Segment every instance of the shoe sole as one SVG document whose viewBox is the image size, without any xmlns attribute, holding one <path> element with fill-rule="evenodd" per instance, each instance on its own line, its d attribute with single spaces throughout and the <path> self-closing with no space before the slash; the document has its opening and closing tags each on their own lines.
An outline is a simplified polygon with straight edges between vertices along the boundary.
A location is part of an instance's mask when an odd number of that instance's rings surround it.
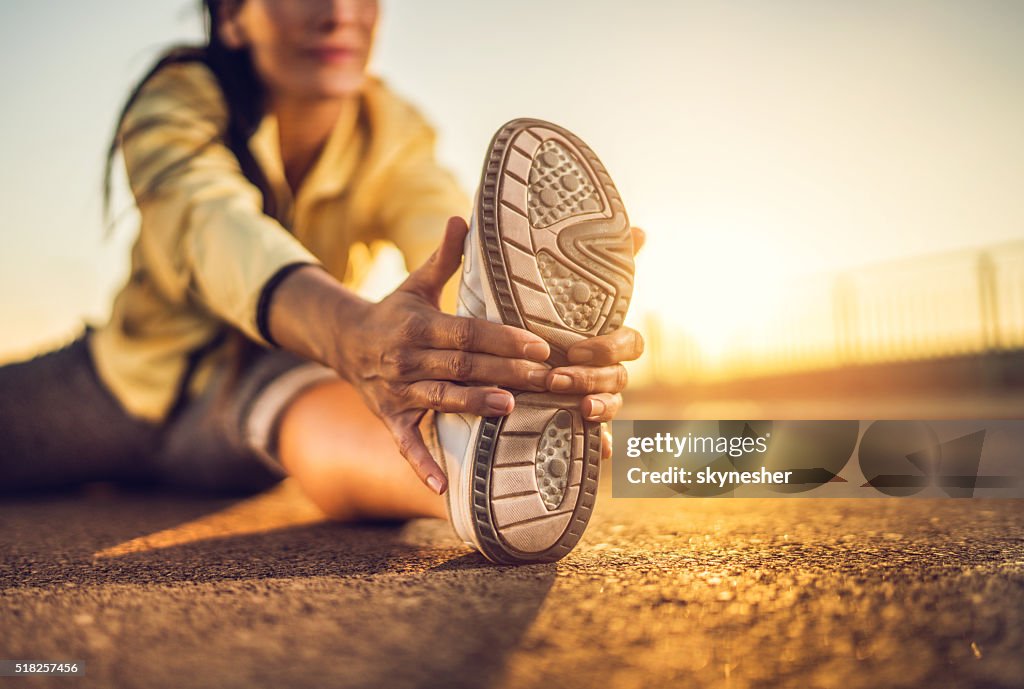
<svg viewBox="0 0 1024 689">
<path fill-rule="evenodd" d="M 516 397 L 516 407 L 508 417 L 488 417 L 480 421 L 470 479 L 472 500 L 471 518 L 481 552 L 490 560 L 504 564 L 518 564 L 556 561 L 568 554 L 581 538 L 594 508 L 600 472 L 601 434 L 600 424 L 585 422 L 578 411 L 579 398 L 539 393 L 519 393 Z"/>
<path fill-rule="evenodd" d="M 561 127 L 538 120 L 516 120 L 503 126 L 493 138 L 481 181 L 479 219 L 486 274 L 503 322 L 532 331 L 548 341 L 552 349 L 551 364 L 567 364 L 566 350 L 577 341 L 614 330 L 622 325 L 632 294 L 634 265 L 630 225 L 620 196 L 602 163 L 582 140 Z"/>
<path fill-rule="evenodd" d="M 519 119 L 504 125 L 492 140 L 481 181 L 477 220 L 486 278 L 494 304 L 503 322 L 538 334 L 552 346 L 551 365 L 566 365 L 566 350 L 575 342 L 621 327 L 633 292 L 633 247 L 629 222 L 620 196 L 602 163 L 586 144 L 566 129 L 540 120 Z M 601 424 L 584 420 L 579 410 L 579 397 L 542 393 L 517 393 L 514 411 L 506 417 L 482 418 L 475 443 L 471 481 L 473 526 L 483 555 L 499 563 L 550 562 L 562 558 L 578 543 L 592 513 L 600 474 Z"/>
</svg>

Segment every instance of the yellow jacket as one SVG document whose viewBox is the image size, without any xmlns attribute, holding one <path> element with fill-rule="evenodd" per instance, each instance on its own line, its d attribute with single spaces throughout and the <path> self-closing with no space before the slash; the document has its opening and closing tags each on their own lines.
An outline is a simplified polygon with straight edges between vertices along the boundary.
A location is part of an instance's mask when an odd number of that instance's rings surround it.
<svg viewBox="0 0 1024 689">
<path fill-rule="evenodd" d="M 154 421 L 163 420 L 179 396 L 200 391 L 213 367 L 230 355 L 218 343 L 226 330 L 236 329 L 257 342 L 267 345 L 256 325 L 257 302 L 264 284 L 282 267 L 297 262 L 318 263 L 351 288 L 359 285 L 378 241 L 391 241 L 403 253 L 408 268 L 416 268 L 437 247 L 448 216 L 468 214 L 470 204 L 451 175 L 434 161 L 434 132 L 418 113 L 377 80 L 370 80 L 360 101 L 340 117 L 319 158 L 294 199 L 285 183 L 274 116 L 266 116 L 248 144 L 275 194 L 281 223 L 263 213 L 261 192 L 245 178 L 234 155 L 223 142 L 228 110 L 213 73 L 199 62 L 166 67 L 150 80 L 128 113 L 121 130 L 127 175 L 141 213 L 141 230 L 132 251 L 130 277 L 116 299 L 109 322 L 92 333 L 91 350 L 99 375 L 129 413 Z"/>
</svg>

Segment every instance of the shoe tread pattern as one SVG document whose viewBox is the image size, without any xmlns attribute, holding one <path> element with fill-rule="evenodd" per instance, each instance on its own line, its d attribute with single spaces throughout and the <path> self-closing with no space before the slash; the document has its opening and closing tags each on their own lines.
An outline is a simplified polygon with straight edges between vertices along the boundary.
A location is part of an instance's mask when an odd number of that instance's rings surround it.
<svg viewBox="0 0 1024 689">
<path fill-rule="evenodd" d="M 502 564 L 516 564 L 553 562 L 562 558 L 572 550 L 581 538 L 595 506 L 600 469 L 601 432 L 599 423 L 583 422 L 582 465 L 578 495 L 566 528 L 550 547 L 538 552 L 523 552 L 511 546 L 502 536 L 496 518 L 492 493 L 494 459 L 498 449 L 503 428 L 511 417 L 489 417 L 482 420 L 475 446 L 472 472 L 472 520 L 483 554 L 492 561 Z M 556 417 L 563 412 L 574 414 L 569 405 L 579 401 L 564 396 L 545 394 L 519 394 L 516 407 L 532 405 L 549 407 Z"/>
<path fill-rule="evenodd" d="M 616 188 L 600 160 L 582 140 L 557 125 L 538 120 L 520 119 L 507 123 L 493 138 L 481 180 L 480 219 L 485 269 L 502 319 L 508 325 L 525 328 L 547 339 L 552 347 L 551 364 L 564 364 L 566 349 L 581 338 L 607 333 L 621 326 L 632 295 L 633 275 L 632 240 L 628 218 Z M 550 232 L 556 237 L 548 248 L 536 248 L 536 243 L 502 225 L 502 213 L 518 215 L 517 222 L 529 222 L 529 233 Z M 522 201 L 511 201 L 506 187 L 521 190 Z M 513 171 L 514 161 L 530 160 L 528 170 Z M 524 149 L 523 140 L 533 144 L 532 150 Z"/>
</svg>

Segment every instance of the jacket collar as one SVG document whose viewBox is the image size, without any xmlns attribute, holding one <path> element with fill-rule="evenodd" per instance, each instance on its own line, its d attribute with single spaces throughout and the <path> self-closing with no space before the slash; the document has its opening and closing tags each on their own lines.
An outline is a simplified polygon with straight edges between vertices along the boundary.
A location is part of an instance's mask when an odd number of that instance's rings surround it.
<svg viewBox="0 0 1024 689">
<path fill-rule="evenodd" d="M 271 113 L 267 114 L 249 142 L 250 149 L 266 175 L 281 209 L 287 209 L 282 215 L 292 222 L 297 204 L 303 209 L 318 199 L 339 195 L 359 174 L 359 182 L 363 183 L 385 172 L 411 140 L 417 140 L 430 131 L 416 111 L 394 95 L 378 78 L 369 77 L 361 97 L 344 109 L 332 131 L 320 156 L 308 175 L 295 199 L 285 179 L 280 150 L 277 118 Z"/>
<path fill-rule="evenodd" d="M 339 193 L 351 178 L 358 155 L 358 127 L 359 115 L 363 107 L 360 101 L 352 101 L 344 106 L 318 158 L 303 181 L 297 194 L 290 188 L 286 180 L 280 148 L 278 119 L 272 112 L 265 115 L 256 131 L 250 138 L 248 143 L 250 150 L 266 176 L 279 208 L 285 211 L 283 216 L 292 217 L 297 204 L 306 205 L 315 199 Z"/>
</svg>

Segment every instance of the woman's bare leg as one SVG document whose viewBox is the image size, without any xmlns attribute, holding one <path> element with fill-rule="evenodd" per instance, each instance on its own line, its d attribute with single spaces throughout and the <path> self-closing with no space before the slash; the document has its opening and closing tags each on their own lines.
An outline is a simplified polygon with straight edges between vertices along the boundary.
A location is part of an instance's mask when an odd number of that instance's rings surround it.
<svg viewBox="0 0 1024 689">
<path fill-rule="evenodd" d="M 339 380 L 321 384 L 305 390 L 286 409 L 280 425 L 278 448 L 283 465 L 304 491 L 328 516 L 340 520 L 375 519 L 399 519 L 419 517 L 448 517 L 443 497 L 435 494 L 421 482 L 398 451 L 391 435 L 381 420 L 371 413 L 354 389 L 348 383 Z"/>
</svg>

